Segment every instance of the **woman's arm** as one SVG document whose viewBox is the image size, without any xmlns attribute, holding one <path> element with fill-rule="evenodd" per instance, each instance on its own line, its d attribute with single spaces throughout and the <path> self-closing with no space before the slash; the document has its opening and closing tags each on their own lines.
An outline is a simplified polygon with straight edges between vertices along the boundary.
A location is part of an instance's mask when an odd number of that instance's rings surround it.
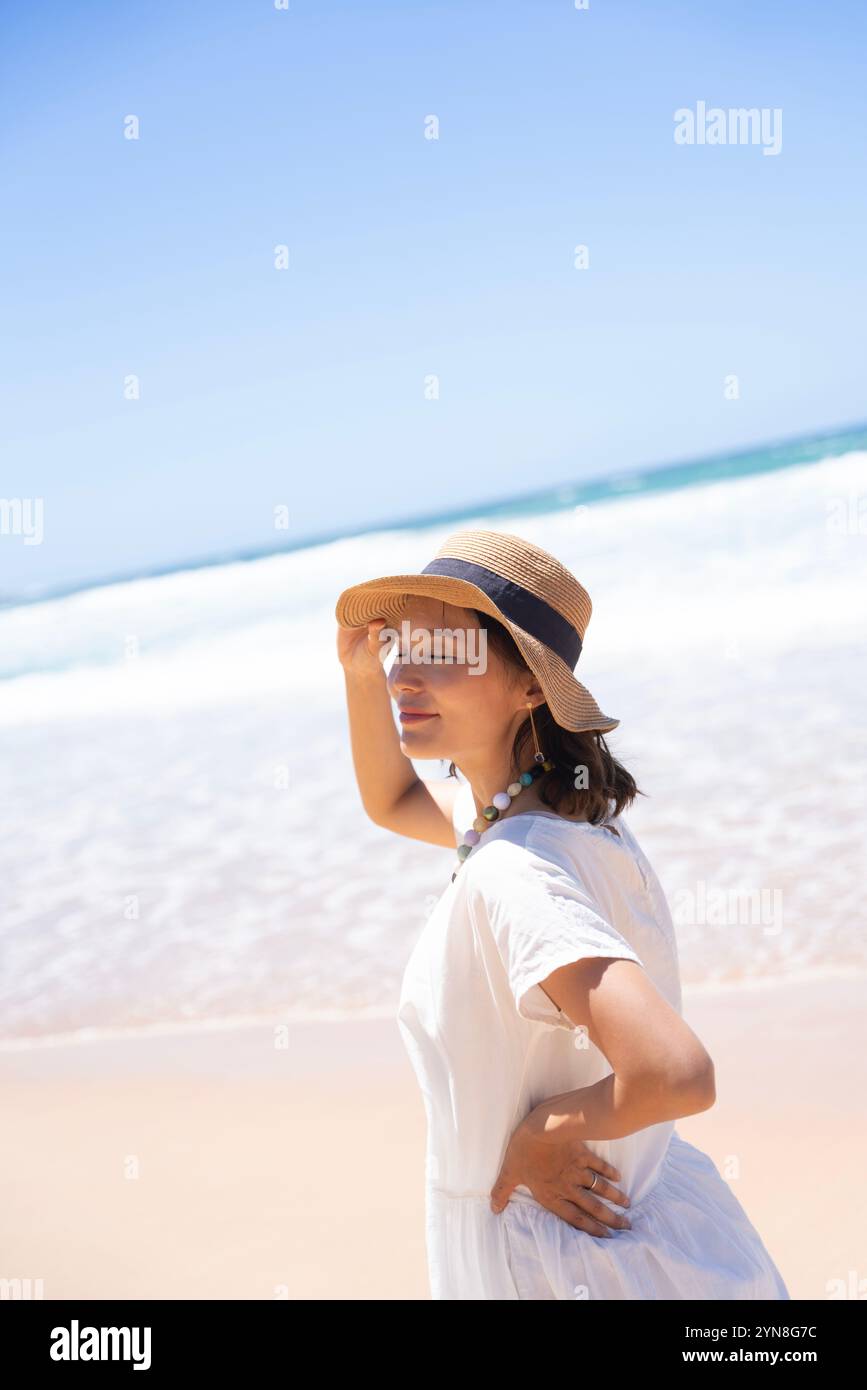
<svg viewBox="0 0 867 1390">
<path fill-rule="evenodd" d="M 714 1064 L 698 1038 L 637 963 L 626 959 L 588 958 L 572 962 L 550 974 L 542 984 L 550 998 L 608 1059 L 613 1072 L 593 1085 L 546 1099 L 532 1113 L 532 1129 L 557 1140 L 618 1139 L 659 1122 L 681 1118 L 710 1108 L 716 1102 Z"/>
<path fill-rule="evenodd" d="M 501 1212 L 515 1186 L 525 1183 L 543 1204 L 570 1224 L 595 1234 L 611 1234 L 602 1224 L 627 1225 L 622 1217 L 612 1221 L 610 1214 L 573 1175 L 576 1165 L 587 1164 L 587 1142 L 618 1139 L 658 1123 L 679 1118 L 710 1108 L 716 1100 L 713 1062 L 697 1038 L 636 962 L 622 958 L 596 957 L 576 961 L 553 972 L 542 982 L 545 992 L 607 1057 L 613 1072 L 591 1085 L 547 1098 L 533 1108 L 512 1135 L 491 1194 L 492 1211 Z M 597 1194 L 617 1200 L 614 1189 L 603 1183 Z"/>
<path fill-rule="evenodd" d="M 338 629 L 338 657 L 343 665 L 353 765 L 364 810 L 376 825 L 414 839 L 450 848 L 455 846 L 452 812 L 458 784 L 451 782 L 427 782 L 417 776 L 409 758 L 403 753 L 394 721 L 378 633 L 385 621 L 377 619 L 360 629 Z"/>
<path fill-rule="evenodd" d="M 537 1105 L 525 1121 L 529 1129 L 539 1136 L 560 1142 L 578 1139 L 585 1142 L 596 1139 L 618 1139 L 665 1120 L 674 1120 L 708 1109 L 716 1102 L 712 1062 L 708 1076 L 698 1077 L 680 1092 L 651 1077 L 645 1082 L 625 1086 L 614 1073 L 589 1086 L 549 1098 Z"/>
</svg>

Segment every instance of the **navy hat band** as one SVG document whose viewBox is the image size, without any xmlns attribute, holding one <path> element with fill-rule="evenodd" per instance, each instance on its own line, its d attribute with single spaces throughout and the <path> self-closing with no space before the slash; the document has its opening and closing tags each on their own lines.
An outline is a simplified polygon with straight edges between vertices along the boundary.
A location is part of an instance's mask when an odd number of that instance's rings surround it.
<svg viewBox="0 0 867 1390">
<path fill-rule="evenodd" d="M 440 557 L 424 567 L 423 574 L 440 575 L 465 580 L 474 584 L 490 598 L 507 618 L 546 645 L 562 659 L 570 669 L 574 668 L 582 649 L 581 637 L 571 623 L 545 601 L 520 585 L 479 564 L 449 557 Z"/>
</svg>

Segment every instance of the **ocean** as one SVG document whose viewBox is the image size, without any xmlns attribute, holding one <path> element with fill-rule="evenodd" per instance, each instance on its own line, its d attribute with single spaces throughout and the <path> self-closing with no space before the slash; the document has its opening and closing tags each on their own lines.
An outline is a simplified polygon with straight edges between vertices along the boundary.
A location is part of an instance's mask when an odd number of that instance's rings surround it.
<svg viewBox="0 0 867 1390">
<path fill-rule="evenodd" d="M 645 792 L 625 815 L 665 887 L 676 925 L 684 989 L 743 990 L 757 983 L 867 971 L 863 874 L 867 859 L 867 659 L 867 429 L 564 488 L 466 513 L 383 527 L 270 555 L 141 576 L 0 608 L 0 739 L 3 757 L 0 1045 L 11 1049 L 122 1032 L 225 1025 L 238 1021 L 395 1015 L 403 967 L 427 915 L 450 879 L 454 852 L 403 839 L 369 824 L 361 808 L 350 757 L 333 607 L 341 588 L 366 578 L 421 569 L 451 531 L 477 526 L 517 533 L 557 555 L 589 590 L 594 611 L 576 673 L 620 723 L 608 742 Z M 416 765 L 422 776 L 445 775 L 446 765 Z"/>
</svg>

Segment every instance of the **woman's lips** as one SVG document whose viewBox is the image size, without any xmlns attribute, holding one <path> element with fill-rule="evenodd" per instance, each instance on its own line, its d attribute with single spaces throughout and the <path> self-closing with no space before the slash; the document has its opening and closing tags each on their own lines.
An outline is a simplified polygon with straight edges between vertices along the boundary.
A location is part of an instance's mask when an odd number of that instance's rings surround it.
<svg viewBox="0 0 867 1390">
<path fill-rule="evenodd" d="M 415 712 L 400 710 L 399 715 L 401 723 L 418 723 L 436 717 L 433 713 Z"/>
</svg>

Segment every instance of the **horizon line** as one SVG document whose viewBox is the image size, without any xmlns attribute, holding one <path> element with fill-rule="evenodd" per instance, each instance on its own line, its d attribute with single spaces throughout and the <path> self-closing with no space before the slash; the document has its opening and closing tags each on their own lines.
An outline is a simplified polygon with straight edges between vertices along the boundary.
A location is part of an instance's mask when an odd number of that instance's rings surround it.
<svg viewBox="0 0 867 1390">
<path fill-rule="evenodd" d="M 507 512 L 570 490 L 587 492 L 586 500 L 617 500 L 626 490 L 618 482 L 647 479 L 682 472 L 694 467 L 741 459 L 754 453 L 763 453 L 797 444 L 807 445 L 846 434 L 867 433 L 867 420 L 792 436 L 787 436 L 730 450 L 654 464 L 633 466 L 608 474 L 597 474 L 581 480 L 565 480 L 504 498 L 466 502 L 459 508 L 369 522 L 363 526 L 307 535 L 292 542 L 227 552 L 216 552 L 202 557 L 166 563 L 153 567 L 63 583 L 28 595 L 0 594 L 0 611 L 43 602 L 118 584 L 217 567 L 232 563 L 252 563 L 259 560 L 382 531 L 420 528 L 479 512 Z"/>
</svg>

